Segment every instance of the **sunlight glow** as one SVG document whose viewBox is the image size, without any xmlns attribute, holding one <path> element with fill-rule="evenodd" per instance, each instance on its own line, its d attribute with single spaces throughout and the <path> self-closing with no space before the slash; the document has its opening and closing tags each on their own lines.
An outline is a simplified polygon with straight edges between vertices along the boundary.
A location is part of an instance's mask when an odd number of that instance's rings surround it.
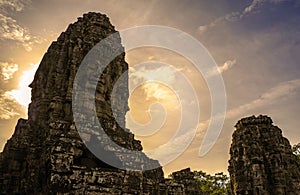
<svg viewBox="0 0 300 195">
<path fill-rule="evenodd" d="M 146 100 L 148 100 L 152 98 L 155 98 L 157 100 L 161 100 L 170 101 L 173 97 L 174 99 L 174 95 L 173 93 L 168 87 L 163 85 L 159 83 L 147 83 L 142 86 L 147 95 Z M 176 99 L 176 96 L 175 97 Z"/>
<path fill-rule="evenodd" d="M 22 74 L 19 81 L 18 89 L 13 90 L 6 92 L 7 94 L 11 96 L 20 104 L 26 107 L 26 109 L 31 101 L 31 89 L 29 88 L 29 84 L 33 81 L 34 75 L 37 69 L 39 64 L 32 64 L 30 68 L 22 73 Z"/>
</svg>

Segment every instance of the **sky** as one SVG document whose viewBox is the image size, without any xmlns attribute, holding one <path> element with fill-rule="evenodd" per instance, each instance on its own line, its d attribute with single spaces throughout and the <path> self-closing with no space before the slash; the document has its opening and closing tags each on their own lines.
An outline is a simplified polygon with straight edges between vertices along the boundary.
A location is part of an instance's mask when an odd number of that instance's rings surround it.
<svg viewBox="0 0 300 195">
<path fill-rule="evenodd" d="M 184 88 L 184 82 L 177 79 L 181 73 L 186 75 L 195 91 L 200 110 L 199 123 L 195 126 L 196 134 L 192 142 L 179 157 L 164 166 L 165 173 L 190 167 L 194 170 L 202 170 L 210 173 L 227 172 L 230 145 L 235 123 L 240 119 L 247 116 L 263 114 L 269 115 L 277 126 L 283 130 L 283 135 L 289 139 L 292 145 L 300 142 L 299 126 L 300 104 L 300 0 L 188 0 L 184 1 L 176 0 L 124 0 L 120 1 L 114 0 L 107 1 L 101 0 L 0 0 L 0 146 L 1 151 L 6 141 L 12 134 L 18 118 L 27 118 L 27 107 L 30 100 L 30 90 L 27 86 L 31 83 L 36 69 L 44 54 L 49 46 L 69 24 L 74 22 L 86 12 L 94 11 L 106 14 L 117 30 L 122 30 L 143 25 L 161 25 L 175 28 L 189 34 L 199 41 L 209 52 L 218 66 L 218 71 L 222 76 L 225 85 L 227 100 L 225 122 L 217 141 L 209 152 L 201 158 L 198 154 L 200 146 L 207 129 L 210 120 L 211 104 L 211 93 L 203 75 L 196 73 L 191 62 L 174 52 L 159 48 L 143 48 L 130 51 L 126 54 L 126 58 L 131 68 L 130 83 L 133 84 L 139 80 L 159 79 L 169 83 L 173 86 Z M 129 100 L 130 115 L 135 122 L 128 120 L 128 126 L 142 142 L 143 146 L 146 151 L 166 145 L 178 128 L 181 115 L 180 105 L 185 105 L 183 100 L 179 99 L 171 88 L 160 83 L 145 83 L 134 90 Z M 166 63 L 172 65 L 176 70 L 159 64 L 150 68 L 142 67 L 136 73 L 137 65 L 146 61 L 154 61 Z M 135 123 L 160 128 L 152 136 L 142 136 L 141 126 Z M 192 112 L 186 112 L 184 124 L 189 124 L 189 119 L 196 114 Z M 177 150 L 185 146 L 179 144 L 175 146 L 171 145 L 169 149 Z M 185 143 L 187 133 L 177 138 Z M 162 153 L 152 154 L 158 158 L 166 154 Z M 158 106 L 152 106 L 154 102 L 159 102 Z M 163 122 L 161 126 L 157 124 Z"/>
</svg>

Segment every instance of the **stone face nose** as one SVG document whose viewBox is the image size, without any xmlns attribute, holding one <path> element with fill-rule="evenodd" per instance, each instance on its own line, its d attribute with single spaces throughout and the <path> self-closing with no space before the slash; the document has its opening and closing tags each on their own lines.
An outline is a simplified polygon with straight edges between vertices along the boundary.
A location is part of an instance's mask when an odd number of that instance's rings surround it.
<svg viewBox="0 0 300 195">
<path fill-rule="evenodd" d="M 32 90 L 32 101 L 29 107 L 29 120 L 19 120 L 15 133 L 6 145 L 0 161 L 1 168 L 0 177 L 0 194 L 34 194 L 69 193 L 80 194 L 85 191 L 116 194 L 119 192 L 140 194 L 143 190 L 143 186 L 148 186 L 149 191 L 158 189 L 159 182 L 164 181 L 163 172 L 157 161 L 149 159 L 146 155 L 137 160 L 141 164 L 156 163 L 159 168 L 149 171 L 145 174 L 141 172 L 119 170 L 95 157 L 85 146 L 80 138 L 73 120 L 72 99 L 73 82 L 78 68 L 86 55 L 96 44 L 116 31 L 109 21 L 107 16 L 97 13 L 88 13 L 69 26 L 66 31 L 61 34 L 57 40 L 53 42 L 44 56 L 30 86 Z M 131 150 L 142 150 L 141 141 L 135 140 L 133 134 L 123 129 L 117 124 L 111 111 L 111 101 L 110 96 L 114 84 L 121 75 L 128 70 L 128 65 L 125 61 L 125 53 L 115 58 L 106 68 L 102 75 L 99 75 L 96 96 L 96 107 L 98 118 L 103 124 L 109 138 L 119 145 Z M 124 93 L 119 93 L 117 109 L 120 119 L 125 125 L 125 115 L 128 110 L 128 86 L 126 82 L 121 86 Z M 126 154 L 117 153 L 107 146 L 101 150 L 101 154 L 110 156 L 115 161 L 123 163 L 121 156 Z M 87 70 L 87 74 L 92 74 L 94 70 Z M 92 139 L 94 135 L 88 134 L 86 136 Z M 117 44 L 122 48 L 119 37 Z M 87 124 L 91 129 L 94 124 Z M 88 87 L 88 83 L 84 83 L 85 87 Z"/>
<path fill-rule="evenodd" d="M 98 153 L 107 156 L 115 162 L 144 166 L 155 165 L 156 169 L 145 171 L 131 171 L 118 169 L 102 161 L 93 155 L 86 147 L 81 138 L 92 142 L 98 136 L 90 132 L 80 137 L 76 128 L 72 106 L 73 84 L 78 69 L 84 58 L 93 47 L 102 40 L 112 34 L 117 32 L 110 22 L 107 16 L 99 13 L 88 13 L 79 18 L 77 22 L 70 25 L 49 48 L 45 54 L 35 75 L 34 81 L 29 85 L 32 89 L 32 100 L 28 112 L 28 120 L 20 119 L 16 127 L 14 135 L 7 143 L 4 150 L 0 155 L 0 194 L 128 194 L 167 194 L 171 193 L 184 194 L 201 194 L 196 185 L 196 181 L 191 178 L 175 181 L 166 181 L 158 161 L 150 159 L 144 154 L 128 162 L 124 160 L 122 151 L 116 151 L 111 147 L 98 148 Z M 125 55 L 123 52 L 111 62 L 99 76 L 95 94 L 96 120 L 100 120 L 109 138 L 121 147 L 135 151 L 142 151 L 141 142 L 134 139 L 134 135 L 127 130 L 120 127 L 125 125 L 125 115 L 128 110 L 128 81 L 124 82 L 118 95 L 118 101 L 116 111 L 122 124 L 118 125 L 111 110 L 111 96 L 113 85 L 123 73 L 128 70 L 128 65 L 125 61 Z M 86 75 L 92 77 L 94 70 L 86 70 Z M 86 124 L 86 130 L 93 129 L 93 124 Z M 121 39 L 117 36 L 117 43 L 121 49 Z M 90 110 L 91 104 L 85 104 L 84 109 Z M 84 87 L 88 88 L 90 83 L 79 83 Z M 193 173 L 186 170 L 183 175 Z M 182 172 L 177 172 L 179 179 Z M 108 140 L 99 139 L 104 142 Z"/>
<path fill-rule="evenodd" d="M 232 190 L 236 194 L 287 194 L 289 195 L 300 194 L 299 183 L 300 185 L 300 163 L 296 156 L 292 154 L 291 146 L 288 140 L 282 136 L 282 132 L 278 127 L 273 125 L 271 118 L 266 116 L 251 117 L 245 118 L 237 122 L 235 132 L 233 133 L 232 144 L 230 150 L 229 170 Z"/>
</svg>

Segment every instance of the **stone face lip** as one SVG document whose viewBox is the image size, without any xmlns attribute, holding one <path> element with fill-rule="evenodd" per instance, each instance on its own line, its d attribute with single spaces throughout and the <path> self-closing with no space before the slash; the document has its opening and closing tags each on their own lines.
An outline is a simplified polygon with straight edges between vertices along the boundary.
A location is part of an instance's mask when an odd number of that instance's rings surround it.
<svg viewBox="0 0 300 195">
<path fill-rule="evenodd" d="M 133 194 L 167 194 L 172 191 L 181 191 L 181 193 L 199 194 L 196 188 L 190 188 L 190 183 L 196 182 L 188 179 L 178 183 L 164 180 L 162 169 L 157 161 L 149 158 L 145 155 L 133 160 L 135 166 L 146 166 L 152 164 L 159 168 L 148 171 L 130 171 L 120 170 L 98 159 L 86 148 L 77 131 L 74 123 L 72 109 L 72 92 L 74 79 L 79 66 L 86 55 L 96 44 L 108 36 L 117 32 L 110 22 L 107 16 L 99 13 L 86 13 L 76 22 L 70 25 L 49 48 L 45 54 L 35 75 L 34 80 L 30 86 L 32 90 L 32 100 L 28 112 L 28 120 L 23 119 L 19 120 L 12 138 L 8 140 L 3 151 L 0 155 L 0 194 Z M 134 139 L 134 135 L 128 130 L 120 127 L 125 125 L 125 115 L 128 110 L 128 79 L 121 87 L 123 93 L 118 95 L 117 114 L 122 124 L 117 124 L 111 109 L 111 95 L 114 84 L 122 74 L 128 70 L 128 65 L 125 61 L 125 53 L 114 59 L 99 78 L 95 96 L 97 117 L 102 123 L 109 138 L 119 145 L 130 150 L 141 151 L 142 147 L 141 142 Z M 123 160 L 122 156 L 127 155 L 104 146 L 101 150 L 101 154 L 109 156 L 120 163 L 131 163 Z M 86 129 L 93 128 L 93 124 L 87 124 Z M 87 139 L 93 139 L 93 135 L 87 134 Z M 89 83 L 82 83 L 82 87 L 88 87 Z M 84 108 L 89 109 L 91 105 L 86 104 Z M 121 39 L 117 38 L 118 43 L 121 44 Z M 88 74 L 94 70 L 87 70 Z"/>
<path fill-rule="evenodd" d="M 233 135 L 230 151 L 229 170 L 231 182 L 231 187 L 234 194 L 253 194 L 257 195 L 262 194 L 267 195 L 280 194 L 293 195 L 300 194 L 300 163 L 297 157 L 292 152 L 291 146 L 288 140 L 282 136 L 282 132 L 278 127 L 273 125 L 273 121 L 270 117 L 261 115 L 257 117 L 253 116 L 242 119 L 235 124 L 236 129 Z"/>
</svg>

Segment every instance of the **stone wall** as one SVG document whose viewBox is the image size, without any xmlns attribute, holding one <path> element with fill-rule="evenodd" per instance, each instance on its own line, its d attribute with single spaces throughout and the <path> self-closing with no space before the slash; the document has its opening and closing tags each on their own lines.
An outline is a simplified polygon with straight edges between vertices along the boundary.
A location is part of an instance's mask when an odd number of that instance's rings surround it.
<svg viewBox="0 0 300 195">
<path fill-rule="evenodd" d="M 190 169 L 185 169 L 172 174 L 173 179 L 164 179 L 162 169 L 157 161 L 149 158 L 143 153 L 138 157 L 129 161 L 122 158 L 127 155 L 123 150 L 117 151 L 111 147 L 102 147 L 100 154 L 109 156 L 119 163 L 132 164 L 132 168 L 139 168 L 154 165 L 159 168 L 147 171 L 139 171 L 121 170 L 102 161 L 93 155 L 86 147 L 78 133 L 74 121 L 74 114 L 72 108 L 73 82 L 79 66 L 89 51 L 99 42 L 116 31 L 105 15 L 97 13 L 88 13 L 69 26 L 49 48 L 42 60 L 31 85 L 32 91 L 32 100 L 28 112 L 28 120 L 20 119 L 17 124 L 13 136 L 7 142 L 2 153 L 0 153 L 0 194 L 150 194 L 161 195 L 170 194 L 185 195 L 202 194 Z M 230 152 L 229 170 L 231 179 L 232 189 L 235 194 L 262 194 L 267 195 L 280 194 L 293 195 L 300 194 L 300 164 L 296 156 L 292 154 L 291 146 L 278 127 L 274 126 L 271 118 L 264 116 L 252 117 L 240 120 L 236 125 Z M 117 117 L 112 114 L 112 100 L 111 95 L 114 85 L 118 78 L 128 70 L 128 65 L 124 60 L 126 54 L 122 53 L 109 64 L 100 77 L 91 79 L 99 79 L 95 93 L 96 111 L 97 115 L 93 120 L 99 120 L 103 126 L 107 136 L 121 147 L 135 151 L 142 151 L 141 141 L 136 140 L 130 130 L 122 128 L 125 124 L 125 115 L 128 110 L 128 80 L 124 81 L 120 87 L 116 109 Z M 94 123 L 89 123 L 83 128 L 87 129 L 89 140 L 94 139 L 91 129 L 96 128 Z M 94 74 L 95 70 L 88 68 L 86 77 Z M 83 89 L 90 86 L 89 80 L 85 83 L 81 83 Z M 117 46 L 121 45 L 120 37 L 116 36 Z M 86 104 L 84 108 L 89 111 L 92 105 Z M 105 143 L 108 141 L 97 137 L 98 141 Z M 113 46 L 107 49 L 114 50 Z M 118 124 L 114 117 L 118 118 Z M 84 114 L 80 117 L 85 118 Z"/>
<path fill-rule="evenodd" d="M 195 186 L 187 170 L 183 172 L 185 176 L 177 176 L 181 173 L 176 174 L 175 181 L 166 181 L 163 176 L 163 172 L 158 161 L 148 158 L 144 153 L 130 163 L 122 158 L 125 154 L 110 147 L 101 147 L 101 154 L 109 156 L 120 163 L 132 164 L 138 168 L 154 165 L 159 168 L 147 171 L 127 171 L 118 169 L 98 159 L 88 150 L 79 135 L 74 122 L 72 104 L 73 82 L 79 66 L 87 54 L 99 41 L 116 32 L 105 15 L 97 13 L 88 13 L 69 26 L 49 48 L 42 60 L 31 85 L 32 91 L 32 100 L 28 112 L 28 120 L 20 119 L 16 127 L 14 134 L 5 146 L 4 151 L 0 155 L 0 194 L 199 194 L 197 190 L 192 191 Z M 128 70 L 128 65 L 124 60 L 126 54 L 122 53 L 109 64 L 100 77 L 96 78 L 91 77 L 95 71 L 91 69 L 86 70 L 87 77 L 98 80 L 95 96 L 97 116 L 94 120 L 100 120 L 108 137 L 122 147 L 135 151 L 142 151 L 142 146 L 140 141 L 134 139 L 134 135 L 127 129 L 122 128 L 125 124 L 125 115 L 128 110 L 128 80 L 122 83 L 118 97 L 116 112 L 120 123 L 116 122 L 111 108 L 112 104 L 111 94 L 115 83 L 122 74 Z M 89 131 L 96 127 L 94 123 L 89 123 L 84 127 Z M 89 88 L 90 82 L 81 83 L 83 88 Z M 91 104 L 85 104 L 84 109 L 90 110 Z M 116 37 L 117 45 L 121 45 L 120 37 Z M 90 133 L 88 139 L 92 139 L 94 134 Z M 101 142 L 106 143 L 100 136 Z M 112 50 L 115 48 L 107 48 Z M 82 118 L 86 117 L 82 114 Z"/>
<path fill-rule="evenodd" d="M 5 147 L 1 162 L 2 169 L 1 178 L 2 194 L 20 193 L 24 194 L 73 193 L 80 193 L 85 192 L 89 193 L 104 192 L 110 193 L 125 192 L 131 194 L 140 194 L 143 190 L 143 186 L 150 185 L 149 191 L 158 188 L 159 182 L 163 181 L 163 172 L 157 161 L 149 159 L 146 155 L 136 160 L 146 164 L 155 162 L 159 168 L 151 171 L 151 175 L 140 172 L 122 171 L 110 166 L 98 159 L 86 148 L 78 134 L 73 120 L 72 105 L 72 95 L 73 83 L 78 67 L 88 52 L 100 41 L 116 31 L 105 15 L 94 13 L 89 13 L 80 18 L 75 23 L 70 25 L 66 31 L 60 35 L 57 41 L 53 42 L 44 56 L 32 82 L 32 101 L 29 107 L 28 120 L 20 119 L 14 134 Z M 110 96 L 114 84 L 120 75 L 127 71 L 128 66 L 124 59 L 124 52 L 111 62 L 99 79 L 96 94 L 97 113 L 99 120 L 104 121 L 105 130 L 111 139 L 121 146 L 133 150 L 141 151 L 142 147 L 140 141 L 134 139 L 134 135 L 117 124 L 112 113 Z M 117 110 L 120 118 L 125 124 L 125 114 L 128 110 L 128 86 L 127 81 L 123 85 L 122 94 L 120 94 Z M 116 154 L 105 148 L 102 155 L 111 155 L 121 161 Z M 91 129 L 94 124 L 88 124 Z M 84 83 L 86 87 L 90 83 Z"/>
<path fill-rule="evenodd" d="M 233 134 L 232 143 L 230 150 L 229 170 L 232 188 L 234 194 L 241 195 L 247 194 L 262 195 L 273 195 L 277 194 L 288 195 L 293 195 L 300 194 L 300 163 L 295 155 L 292 153 L 291 146 L 288 140 L 282 136 L 282 132 L 278 127 L 273 125 L 272 119 L 266 116 L 260 116 L 256 117 L 254 116 L 242 119 L 235 125 L 236 129 Z"/>
<path fill-rule="evenodd" d="M 171 174 L 172 175 L 172 179 L 168 181 L 167 182 L 168 190 L 169 194 L 176 194 L 180 193 L 190 195 L 197 195 L 202 194 L 202 193 L 195 179 L 194 178 L 194 174 L 195 173 L 191 172 L 190 168 L 189 168 L 178 171 Z"/>
</svg>

